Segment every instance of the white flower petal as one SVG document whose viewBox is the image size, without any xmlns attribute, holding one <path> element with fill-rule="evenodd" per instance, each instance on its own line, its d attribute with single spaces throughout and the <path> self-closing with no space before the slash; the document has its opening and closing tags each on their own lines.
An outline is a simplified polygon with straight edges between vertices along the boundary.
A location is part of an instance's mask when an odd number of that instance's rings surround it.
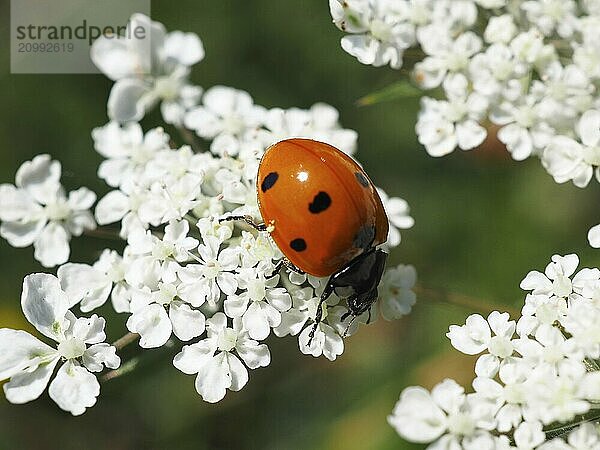
<svg viewBox="0 0 600 450">
<path fill-rule="evenodd" d="M 100 385 L 96 377 L 85 368 L 71 361 L 67 361 L 59 370 L 55 378 L 50 385 L 49 390 L 49 395 L 58 405 L 62 409 L 69 412 L 75 416 L 83 414 L 87 408 L 91 407 L 95 404 L 100 391 Z"/>
<path fill-rule="evenodd" d="M 269 365 L 271 357 L 267 345 L 261 344 L 253 340 L 245 338 L 238 338 L 236 346 L 236 351 L 250 369 L 254 369 L 260 367 L 265 367 Z"/>
<path fill-rule="evenodd" d="M 121 359 L 116 353 L 116 348 L 108 343 L 99 343 L 89 347 L 85 352 L 82 358 L 82 362 L 87 369 L 92 372 L 98 372 L 102 371 L 104 366 L 111 369 L 117 369 L 120 365 Z"/>
<path fill-rule="evenodd" d="M 590 147 L 596 147 L 600 142 L 600 111 L 595 110 L 585 111 L 576 127 L 577 132 L 580 137 L 583 144 Z"/>
<path fill-rule="evenodd" d="M 40 203 L 46 204 L 53 200 L 60 189 L 60 185 L 61 167 L 59 161 L 52 161 L 48 154 L 37 155 L 37 156 L 30 161 L 23 163 L 16 173 L 16 186 L 24 189 Z"/>
<path fill-rule="evenodd" d="M 74 336 L 87 344 L 96 344 L 104 341 L 106 337 L 104 330 L 105 326 L 105 319 L 94 314 L 89 318 L 78 318 L 70 331 Z"/>
<path fill-rule="evenodd" d="M 40 220 L 28 222 L 3 222 L 0 226 L 0 235 L 7 240 L 10 245 L 17 248 L 26 247 L 34 243 L 44 228 L 47 222 L 45 218 L 40 219 Z"/>
<path fill-rule="evenodd" d="M 392 415 L 388 416 L 388 421 L 402 437 L 410 441 L 418 443 L 425 443 L 432 442 L 443 434 L 446 430 L 446 417 L 443 411 L 436 405 L 431 396 L 426 390 L 420 387 L 409 387 L 402 392 L 400 399 L 393 411 Z"/>
<path fill-rule="evenodd" d="M 34 257 L 45 267 L 52 267 L 67 262 L 70 254 L 69 241 L 69 234 L 63 226 L 57 223 L 49 223 L 41 232 L 34 243 Z"/>
<path fill-rule="evenodd" d="M 47 345 L 28 333 L 24 331 L 0 328 L 0 381 L 9 378 L 22 371 L 26 371 L 37 366 L 43 361 L 49 357 L 56 354 L 56 350 Z"/>
<path fill-rule="evenodd" d="M 532 290 L 534 294 L 544 294 L 552 292 L 552 282 L 542 273 L 538 271 L 530 271 L 526 276 L 521 282 L 520 285 L 521 289 L 526 290 Z"/>
<path fill-rule="evenodd" d="M 188 341 L 201 335 L 205 330 L 205 317 L 200 311 L 191 309 L 189 305 L 181 303 L 174 302 L 170 304 L 169 313 L 169 317 L 172 323 L 174 333 L 181 341 Z"/>
<path fill-rule="evenodd" d="M 180 352 L 174 357 L 173 364 L 176 368 L 186 374 L 194 374 L 199 372 L 202 366 L 208 363 L 212 358 L 217 348 L 211 340 L 205 339 L 195 344 L 189 345 L 185 345 Z"/>
<path fill-rule="evenodd" d="M 105 274 L 98 270 L 86 264 L 72 263 L 68 263 L 59 267 L 57 274 L 61 287 L 69 298 L 71 307 L 92 294 L 97 294 L 99 287 L 101 292 L 107 283 L 107 278 Z M 106 301 L 111 290 L 101 293 L 107 295 L 103 298 L 97 299 L 98 307 Z M 108 286 L 112 288 L 112 283 L 108 282 Z M 86 312 L 92 309 L 85 309 L 81 309 Z"/>
<path fill-rule="evenodd" d="M 165 39 L 163 49 L 163 56 L 164 58 L 173 60 L 180 64 L 187 66 L 190 66 L 195 64 L 203 59 L 205 54 L 202 43 L 198 36 L 194 33 L 186 33 L 179 31 L 175 31 L 168 34 Z"/>
<path fill-rule="evenodd" d="M 28 321 L 41 333 L 48 337 L 58 341 L 65 331 L 65 316 L 69 308 L 69 301 L 67 295 L 62 291 L 58 278 L 48 274 L 39 273 L 26 276 L 23 282 L 23 287 L 21 299 L 21 304 L 23 312 Z"/>
<path fill-rule="evenodd" d="M 129 331 L 140 334 L 141 338 L 139 344 L 142 348 L 152 348 L 159 347 L 165 344 L 171 335 L 172 331 L 172 324 L 163 306 L 156 304 L 152 304 L 143 308 L 131 315 L 127 321 L 127 327 Z"/>
<path fill-rule="evenodd" d="M 591 228 L 588 232 L 588 240 L 591 246 L 595 248 L 600 248 L 600 224 Z"/>
<path fill-rule="evenodd" d="M 27 192 L 25 189 L 18 189 L 14 186 L 9 184 L 0 184 L 0 220 L 10 222 L 24 220 L 29 221 L 36 214 L 41 213 L 41 208 Z"/>
<path fill-rule="evenodd" d="M 202 397 L 206 401 L 210 403 L 215 403 L 221 400 L 225 395 L 227 388 L 231 387 L 232 382 L 230 368 L 228 361 L 226 352 L 221 352 L 204 363 L 199 369 L 195 384 L 196 390 Z"/>
<path fill-rule="evenodd" d="M 242 389 L 246 384 L 248 380 L 248 372 L 246 368 L 238 358 L 234 355 L 230 353 L 226 353 L 227 357 L 227 361 L 229 365 L 229 371 L 231 378 L 231 386 L 228 388 L 234 391 L 238 391 Z"/>
<path fill-rule="evenodd" d="M 456 134 L 458 146 L 463 150 L 470 150 L 480 145 L 485 139 L 487 135 L 487 130 L 474 120 L 467 120 L 456 125 Z"/>
<path fill-rule="evenodd" d="M 103 197 L 98 203 L 95 210 L 95 216 L 98 224 L 103 225 L 120 221 L 131 209 L 129 198 L 120 191 L 116 190 L 110 192 Z"/>
<path fill-rule="evenodd" d="M 13 376 L 10 381 L 3 386 L 5 395 L 8 401 L 15 404 L 22 404 L 37 399 L 43 392 L 48 384 L 55 367 L 59 360 L 58 354 L 52 360 L 40 365 L 34 370 L 30 372 L 21 372 Z"/>
<path fill-rule="evenodd" d="M 273 307 L 263 302 L 251 302 L 251 303 L 247 310 L 242 317 L 243 324 L 252 339 L 263 340 L 267 338 L 270 333 L 270 329 L 279 325 L 281 321 L 280 313 Z"/>
<path fill-rule="evenodd" d="M 126 39 L 109 38 L 102 36 L 97 39 L 93 43 L 90 51 L 91 59 L 101 72 L 113 81 L 136 74 L 138 61 L 131 53 Z"/>
<path fill-rule="evenodd" d="M 110 93 L 108 101 L 108 112 L 110 119 L 119 122 L 138 121 L 143 118 L 146 108 L 151 104 L 153 99 L 147 97 L 151 89 L 140 80 L 134 79 L 119 79 L 113 86 Z"/>
<path fill-rule="evenodd" d="M 478 314 L 474 314 L 468 317 L 464 326 L 451 325 L 446 336 L 451 340 L 451 344 L 458 350 L 466 354 L 474 355 L 480 353 L 486 348 L 491 336 L 491 332 L 488 324 L 486 320 Z"/>
<path fill-rule="evenodd" d="M 96 200 L 96 194 L 92 191 L 84 187 L 82 187 L 74 191 L 69 192 L 67 201 L 70 208 L 74 210 L 85 210 L 90 209 Z"/>
</svg>

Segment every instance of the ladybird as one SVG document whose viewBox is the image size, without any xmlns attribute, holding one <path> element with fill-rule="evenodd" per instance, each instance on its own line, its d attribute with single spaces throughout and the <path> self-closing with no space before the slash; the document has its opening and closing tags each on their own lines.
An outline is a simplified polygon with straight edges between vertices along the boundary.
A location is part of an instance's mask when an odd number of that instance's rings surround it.
<svg viewBox="0 0 600 450">
<path fill-rule="evenodd" d="M 384 269 L 387 253 L 376 247 L 386 241 L 388 233 L 388 220 L 381 200 L 375 187 L 366 173 L 351 157 L 329 144 L 309 139 L 294 138 L 281 141 L 269 147 L 265 152 L 259 164 L 256 187 L 259 209 L 263 220 L 263 224 L 255 224 L 251 216 L 230 216 L 221 220 L 244 220 L 258 230 L 268 232 L 285 257 L 277 268 L 276 272 L 284 265 L 295 271 L 329 279 L 321 296 L 315 319 L 315 323 L 310 335 L 311 339 L 322 316 L 322 303 L 335 291 L 346 299 L 349 310 L 347 314 L 356 317 L 367 311 L 376 300 L 378 295 L 377 289 Z"/>
</svg>

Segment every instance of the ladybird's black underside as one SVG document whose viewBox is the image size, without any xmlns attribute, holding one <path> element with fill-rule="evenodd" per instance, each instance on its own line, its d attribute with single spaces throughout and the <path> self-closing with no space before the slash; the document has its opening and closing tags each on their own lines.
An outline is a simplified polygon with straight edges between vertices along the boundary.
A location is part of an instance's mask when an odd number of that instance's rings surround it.
<svg viewBox="0 0 600 450">
<path fill-rule="evenodd" d="M 360 172 L 356 172 L 355 175 L 358 181 L 362 186 L 366 188 L 369 187 L 369 182 L 367 178 Z"/>
<path fill-rule="evenodd" d="M 365 249 L 365 250 L 370 248 L 375 238 L 376 230 L 374 225 L 365 224 L 360 228 L 358 232 L 354 238 L 353 245 L 357 248 Z"/>
<path fill-rule="evenodd" d="M 278 178 L 278 173 L 276 172 L 271 172 L 264 178 L 262 183 L 261 185 L 261 189 L 263 193 L 267 191 L 269 189 L 273 187 L 273 186 L 276 182 Z"/>
<path fill-rule="evenodd" d="M 309 211 L 314 214 L 317 214 L 326 210 L 331 204 L 331 198 L 325 191 L 320 191 L 314 198 L 312 202 L 309 205 Z"/>
</svg>

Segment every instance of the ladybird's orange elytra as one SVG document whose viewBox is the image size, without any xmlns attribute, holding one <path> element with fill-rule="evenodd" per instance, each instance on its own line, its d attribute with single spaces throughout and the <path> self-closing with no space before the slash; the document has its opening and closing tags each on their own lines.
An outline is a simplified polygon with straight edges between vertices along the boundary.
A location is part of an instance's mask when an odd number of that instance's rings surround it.
<svg viewBox="0 0 600 450">
<path fill-rule="evenodd" d="M 278 142 L 267 149 L 259 165 L 257 180 L 257 191 L 259 207 L 264 223 L 273 224 L 270 233 L 274 241 L 287 258 L 298 268 L 312 275 L 322 277 L 334 274 L 367 250 L 385 242 L 388 232 L 388 220 L 376 188 L 362 168 L 349 156 L 331 145 L 308 139 L 293 138 Z"/>
</svg>

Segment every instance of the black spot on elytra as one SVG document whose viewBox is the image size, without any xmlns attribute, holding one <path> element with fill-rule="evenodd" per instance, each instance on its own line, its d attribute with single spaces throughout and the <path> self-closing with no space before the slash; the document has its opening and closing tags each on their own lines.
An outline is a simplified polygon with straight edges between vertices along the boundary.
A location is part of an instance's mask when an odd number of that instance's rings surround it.
<svg viewBox="0 0 600 450">
<path fill-rule="evenodd" d="M 301 238 L 296 238 L 290 242 L 290 247 L 294 250 L 298 252 L 304 251 L 307 247 L 305 240 Z"/>
<path fill-rule="evenodd" d="M 359 248 L 366 249 L 370 248 L 375 238 L 375 226 L 371 225 L 363 225 L 355 236 L 353 242 L 355 248 Z"/>
<path fill-rule="evenodd" d="M 276 182 L 278 178 L 278 173 L 276 172 L 271 172 L 264 178 L 262 182 L 261 187 L 262 192 L 266 192 L 269 189 L 273 187 L 273 186 Z"/>
<path fill-rule="evenodd" d="M 314 214 L 317 214 L 327 209 L 331 204 L 331 199 L 329 195 L 324 191 L 320 191 L 314 198 L 312 202 L 309 205 L 309 211 Z"/>
<path fill-rule="evenodd" d="M 366 188 L 369 187 L 370 184 L 367 178 L 360 172 L 356 172 L 355 175 L 358 181 L 362 186 Z"/>
</svg>

